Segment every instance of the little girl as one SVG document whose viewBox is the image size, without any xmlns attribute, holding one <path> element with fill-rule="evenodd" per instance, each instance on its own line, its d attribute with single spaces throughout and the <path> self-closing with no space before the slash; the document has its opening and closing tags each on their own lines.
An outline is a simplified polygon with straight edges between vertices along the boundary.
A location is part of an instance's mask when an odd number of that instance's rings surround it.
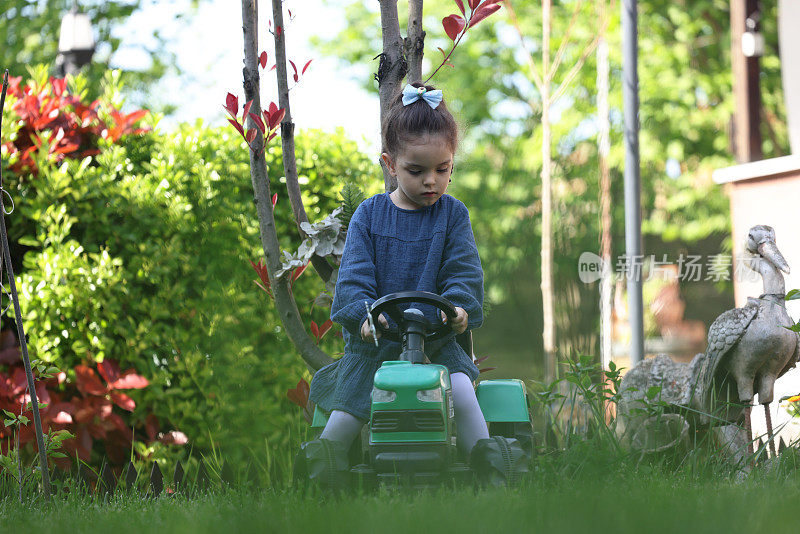
<svg viewBox="0 0 800 534">
<path fill-rule="evenodd" d="M 366 303 L 370 305 L 383 295 L 408 290 L 426 291 L 442 295 L 456 307 L 457 315 L 451 322 L 456 335 L 482 325 L 483 272 L 471 229 L 468 211 L 463 203 L 445 193 L 452 173 L 458 138 L 457 124 L 442 100 L 442 91 L 416 84 L 406 86 L 393 103 L 382 125 L 384 152 L 381 156 L 391 175 L 397 179 L 397 189 L 392 192 L 376 195 L 362 202 L 350 220 L 330 317 L 344 328 L 345 352 L 340 360 L 319 370 L 312 380 L 310 396 L 322 409 L 332 412 L 320 438 L 339 442 L 348 448 L 369 416 L 374 374 L 383 361 L 397 358 L 401 350 L 398 343 L 380 339 L 377 348 L 368 325 Z M 475 364 L 455 340 L 454 335 L 426 345 L 426 351 L 432 362 L 446 366 L 450 373 L 459 446 L 467 456 L 478 440 L 488 438 L 487 426 L 477 401 L 472 383 L 479 373 Z M 430 321 L 437 319 L 432 307 L 418 306 Z"/>
</svg>

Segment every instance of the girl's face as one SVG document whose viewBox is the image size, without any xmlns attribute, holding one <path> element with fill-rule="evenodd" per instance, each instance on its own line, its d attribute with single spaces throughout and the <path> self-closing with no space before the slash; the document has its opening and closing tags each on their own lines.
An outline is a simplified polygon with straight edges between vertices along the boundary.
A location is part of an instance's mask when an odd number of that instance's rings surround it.
<svg viewBox="0 0 800 534">
<path fill-rule="evenodd" d="M 397 178 L 398 188 L 389 195 L 396 206 L 406 209 L 419 209 L 433 204 L 446 192 L 452 171 L 454 154 L 445 138 L 440 135 L 427 135 L 420 138 L 417 143 L 407 143 L 394 159 L 387 153 L 383 153 L 381 157 L 386 164 L 390 174 Z"/>
</svg>

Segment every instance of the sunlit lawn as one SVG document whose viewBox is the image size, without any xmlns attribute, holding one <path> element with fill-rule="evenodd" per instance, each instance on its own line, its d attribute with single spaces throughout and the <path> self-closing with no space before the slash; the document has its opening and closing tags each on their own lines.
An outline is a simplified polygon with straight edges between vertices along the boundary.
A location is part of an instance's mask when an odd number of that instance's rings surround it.
<svg viewBox="0 0 800 534">
<path fill-rule="evenodd" d="M 800 475 L 759 473 L 737 484 L 728 478 L 693 480 L 644 467 L 613 475 L 607 480 L 583 477 L 539 480 L 534 475 L 525 487 L 514 489 L 436 491 L 412 493 L 380 492 L 374 495 L 334 497 L 304 496 L 294 492 L 257 491 L 243 492 L 230 491 L 193 498 L 169 497 L 148 501 L 118 497 L 106 504 L 87 500 L 60 500 L 51 506 L 21 505 L 11 499 L 0 503 L 0 532 L 111 532 L 115 534 L 151 532 L 340 532 L 498 532 L 649 532 L 796 532 L 800 523 Z"/>
</svg>

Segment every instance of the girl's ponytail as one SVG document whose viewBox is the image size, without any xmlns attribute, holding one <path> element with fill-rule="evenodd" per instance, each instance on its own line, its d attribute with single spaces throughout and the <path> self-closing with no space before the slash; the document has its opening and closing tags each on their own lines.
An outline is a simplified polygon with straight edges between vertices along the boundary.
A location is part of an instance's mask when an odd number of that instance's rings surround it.
<svg viewBox="0 0 800 534">
<path fill-rule="evenodd" d="M 404 144 L 416 142 L 427 135 L 438 135 L 443 136 L 454 153 L 458 145 L 458 125 L 443 100 L 434 109 L 425 100 L 421 98 L 407 105 L 403 105 L 403 96 L 401 91 L 393 101 L 384 119 L 382 126 L 382 133 L 383 151 L 395 158 Z M 423 87 L 429 92 L 437 88 L 413 82 L 412 87 Z"/>
</svg>

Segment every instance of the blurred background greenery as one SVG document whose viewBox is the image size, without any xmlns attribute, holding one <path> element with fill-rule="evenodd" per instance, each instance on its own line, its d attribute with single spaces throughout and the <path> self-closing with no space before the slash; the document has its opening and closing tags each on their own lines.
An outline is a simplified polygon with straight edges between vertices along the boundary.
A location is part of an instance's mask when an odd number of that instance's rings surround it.
<svg viewBox="0 0 800 534">
<path fill-rule="evenodd" d="M 158 127 L 159 114 L 147 119 L 153 130 L 114 142 L 96 138 L 99 154 L 87 159 L 38 158 L 38 174 L 9 171 L 14 162 L 4 150 L 3 172 L 17 209 L 8 219 L 33 355 L 65 368 L 109 357 L 146 375 L 152 386 L 131 394 L 139 404 L 130 421 L 142 425 L 147 413 L 188 435 L 191 445 L 202 451 L 221 444 L 238 453 L 293 443 L 301 415 L 285 396 L 301 377 L 311 378 L 284 335 L 268 296 L 255 286 L 251 265 L 261 255 L 245 145 L 230 126 L 193 123 L 166 130 Z M 498 368 L 489 377 L 542 378 L 542 326 L 540 280 L 541 98 L 520 67 L 525 58 L 503 10 L 471 31 L 453 57 L 454 68 L 441 69 L 435 79 L 464 128 L 451 193 L 468 204 L 484 267 L 489 311 L 484 327 L 476 333 L 476 353 Z M 729 148 L 729 120 L 733 110 L 727 0 L 639 1 L 643 229 L 646 253 L 675 258 L 680 254 L 708 255 L 731 251 L 728 199 L 711 180 L 712 170 L 734 163 Z M 599 353 L 599 284 L 582 284 L 577 277 L 578 258 L 583 251 L 599 252 L 600 232 L 596 110 L 596 62 L 593 54 L 554 110 L 554 214 L 557 341 L 561 357 Z M 299 123 L 298 165 L 309 218 L 319 220 L 335 208 L 342 184 L 350 180 L 371 193 L 381 190 L 380 169 L 343 131 L 306 131 Z M 141 0 L 81 3 L 91 15 L 104 51 L 72 87 L 89 103 L 96 98 L 121 105 L 126 96 L 140 96 L 174 64 L 154 36 L 151 69 L 104 76 L 118 42 L 110 30 L 143 5 Z M 60 17 L 72 3 L 66 0 L 10 0 L 0 17 L 1 63 L 19 74 L 33 63 L 52 65 Z M 344 30 L 334 38 L 311 40 L 319 53 L 337 58 L 369 91 L 376 92 L 374 56 L 381 50 L 377 5 L 344 0 L 327 2 L 345 16 Z M 775 27 L 776 1 L 762 1 L 762 31 L 768 42 L 761 60 L 765 158 L 788 152 Z M 617 8 L 609 26 L 611 73 L 612 258 L 623 254 L 621 62 Z M 731 283 L 704 281 L 683 286 L 688 318 L 709 322 L 733 303 Z M 267 152 L 272 190 L 278 192 L 277 224 L 284 248 L 296 249 L 298 238 L 281 181 L 280 142 L 276 138 Z M 425 6 L 426 50 L 432 66 L 448 40 L 439 21 L 455 9 L 452 0 L 427 0 Z M 305 319 L 323 323 L 328 311 L 310 306 L 321 285 L 309 272 L 296 282 L 295 295 Z M 564 50 L 565 66 L 576 62 L 597 25 L 587 5 Z M 541 41 L 540 8 L 535 1 L 514 4 L 529 48 L 536 52 Z M 557 48 L 572 15 L 571 2 L 553 2 L 553 48 Z M 12 138 L 22 123 L 7 112 L 3 121 L 3 141 Z M 331 354 L 341 350 L 339 338 L 329 333 L 322 344 Z M 31 76 L 46 86 L 46 69 Z M 241 81 L 232 78 L 229 89 L 235 92 Z"/>
<path fill-rule="evenodd" d="M 525 55 L 503 10 L 471 31 L 453 56 L 454 68 L 442 68 L 432 82 L 443 88 L 449 104 L 457 113 L 465 131 L 450 192 L 468 204 L 484 267 L 492 310 L 476 338 L 477 352 L 499 367 L 491 376 L 542 378 L 542 325 L 540 280 L 541 98 L 525 69 Z M 730 57 L 729 3 L 725 0 L 678 1 L 642 0 L 639 4 L 640 141 L 644 252 L 675 261 L 680 254 L 708 256 L 731 251 L 729 204 L 722 188 L 711 181 L 712 171 L 734 163 L 728 140 L 733 103 Z M 600 254 L 599 169 L 597 151 L 597 57 L 593 53 L 554 110 L 554 230 L 557 342 L 560 355 L 599 354 L 599 282 L 584 285 L 577 277 L 578 258 L 584 250 Z M 621 50 L 618 6 L 614 7 L 608 31 L 610 65 L 612 228 L 612 259 L 624 254 L 624 236 Z M 777 2 L 762 1 L 762 31 L 768 44 L 761 60 L 765 158 L 788 154 L 776 30 Z M 348 27 L 332 40 L 313 40 L 320 51 L 340 59 L 344 65 L 359 66 L 365 88 L 377 90 L 371 77 L 372 59 L 380 46 L 379 14 L 358 1 L 331 3 L 344 6 Z M 682 294 L 687 303 L 686 318 L 711 323 L 719 311 L 733 306 L 732 283 L 702 281 L 684 284 Z M 450 0 L 426 0 L 426 47 L 431 65 L 438 64 L 437 45 L 447 49 L 449 42 L 438 21 L 454 10 Z M 597 18 L 588 2 L 582 8 L 564 53 L 564 72 L 578 60 L 597 29 Z M 537 2 L 514 2 L 528 49 L 538 58 L 541 45 L 541 5 Z M 553 2 L 552 54 L 557 50 L 569 24 L 574 2 Z"/>
</svg>

